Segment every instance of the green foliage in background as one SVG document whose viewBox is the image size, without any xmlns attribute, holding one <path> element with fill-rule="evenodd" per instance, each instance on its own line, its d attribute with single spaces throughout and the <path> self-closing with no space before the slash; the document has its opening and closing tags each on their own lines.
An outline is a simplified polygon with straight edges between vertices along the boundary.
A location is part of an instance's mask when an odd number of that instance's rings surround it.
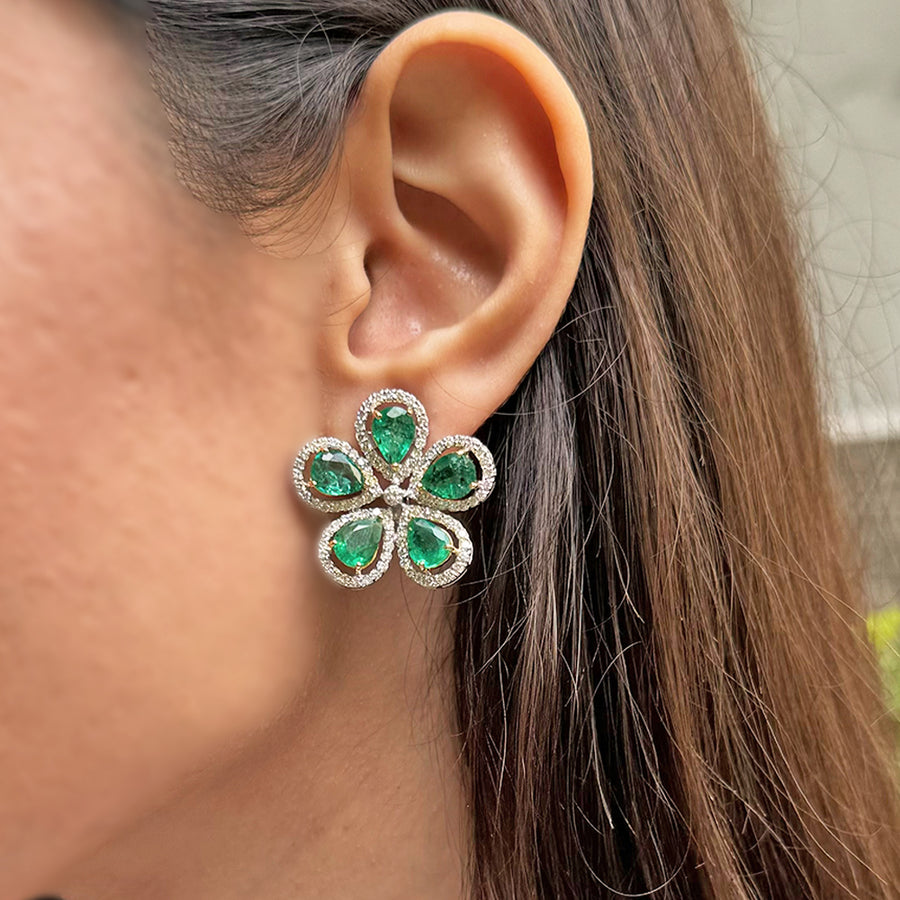
<svg viewBox="0 0 900 900">
<path fill-rule="evenodd" d="M 900 720 L 900 607 L 894 606 L 871 614 L 868 618 L 868 626 L 869 636 L 877 653 L 885 679 L 888 703 L 894 716 Z"/>
</svg>

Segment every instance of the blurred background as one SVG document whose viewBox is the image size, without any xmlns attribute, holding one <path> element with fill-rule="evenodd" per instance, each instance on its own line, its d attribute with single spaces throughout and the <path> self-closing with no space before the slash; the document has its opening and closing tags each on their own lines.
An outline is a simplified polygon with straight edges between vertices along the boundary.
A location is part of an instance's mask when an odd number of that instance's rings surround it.
<svg viewBox="0 0 900 900">
<path fill-rule="evenodd" d="M 818 335 L 829 418 L 844 489 L 866 553 L 870 599 L 876 609 L 900 603 L 900 0 L 740 0 L 739 16 L 743 19 L 757 73 L 783 148 L 787 152 L 803 215 L 812 234 L 808 249 L 819 289 L 813 316 Z"/>
<path fill-rule="evenodd" d="M 810 241 L 805 249 L 815 277 L 813 320 L 817 332 L 824 392 L 839 477 L 850 519 L 863 550 L 869 602 L 868 628 L 882 665 L 889 702 L 900 721 L 900 0 L 737 0 L 758 78 L 787 161 Z"/>
</svg>

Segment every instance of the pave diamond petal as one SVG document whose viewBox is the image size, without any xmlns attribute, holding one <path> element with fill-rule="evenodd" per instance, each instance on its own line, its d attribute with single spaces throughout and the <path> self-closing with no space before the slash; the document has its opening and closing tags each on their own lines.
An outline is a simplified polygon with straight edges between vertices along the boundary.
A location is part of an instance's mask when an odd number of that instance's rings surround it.
<svg viewBox="0 0 900 900">
<path fill-rule="evenodd" d="M 409 392 L 398 389 L 383 389 L 375 392 L 365 400 L 358 411 L 355 423 L 355 430 L 357 441 L 362 452 L 376 470 L 392 483 L 399 483 L 409 476 L 410 472 L 420 463 L 428 435 L 429 426 L 427 413 L 419 400 Z M 376 411 L 385 407 L 401 407 L 407 411 L 414 424 L 414 436 L 411 444 L 401 461 L 391 462 L 380 453 L 373 436 L 373 423 Z"/>
<path fill-rule="evenodd" d="M 314 508 L 324 512 L 342 512 L 366 505 L 381 495 L 382 491 L 372 466 L 363 456 L 348 443 L 333 437 L 320 437 L 308 442 L 298 452 L 293 463 L 292 474 L 293 485 L 299 497 Z M 322 486 L 314 476 L 313 469 L 316 457 L 323 453 L 345 457 L 362 477 L 362 489 L 351 494 L 330 496 L 318 488 Z"/>
<path fill-rule="evenodd" d="M 492 491 L 496 478 L 496 468 L 492 455 L 483 442 L 471 436 L 463 435 L 450 435 L 436 442 L 424 455 L 416 468 L 411 472 L 410 481 L 413 486 L 413 498 L 420 504 L 447 511 L 456 512 L 471 508 L 483 502 Z M 442 489 L 443 497 L 437 489 L 441 469 L 434 470 L 441 465 L 456 465 L 451 461 L 443 464 L 442 459 L 451 451 L 458 451 L 460 461 L 465 460 L 475 468 L 480 469 L 480 474 L 476 474 L 474 488 L 469 483 L 469 490 L 461 496 L 451 496 L 455 492 L 461 494 L 464 486 L 461 480 L 455 484 L 455 489 Z M 464 478 L 472 473 L 465 464 L 460 467 L 459 477 Z"/>
<path fill-rule="evenodd" d="M 394 518 L 390 510 L 383 508 L 356 509 L 343 515 L 329 524 L 322 532 L 318 545 L 318 557 L 325 572 L 335 581 L 345 587 L 356 589 L 366 587 L 381 578 L 387 570 L 393 555 L 396 532 Z M 336 554 L 338 535 L 343 533 L 346 538 L 350 533 L 350 527 L 360 522 L 369 522 L 377 519 L 381 526 L 380 546 L 374 559 L 366 565 L 350 566 Z"/>
<path fill-rule="evenodd" d="M 404 506 L 401 512 L 396 535 L 398 556 L 403 570 L 412 580 L 425 587 L 436 588 L 451 584 L 461 576 L 471 562 L 473 555 L 473 546 L 467 531 L 459 521 L 442 511 L 410 504 Z M 432 567 L 424 567 L 417 564 L 418 549 L 410 546 L 409 537 L 413 520 L 425 520 L 438 526 L 452 537 L 453 549 L 447 552 L 446 564 L 439 563 Z"/>
</svg>

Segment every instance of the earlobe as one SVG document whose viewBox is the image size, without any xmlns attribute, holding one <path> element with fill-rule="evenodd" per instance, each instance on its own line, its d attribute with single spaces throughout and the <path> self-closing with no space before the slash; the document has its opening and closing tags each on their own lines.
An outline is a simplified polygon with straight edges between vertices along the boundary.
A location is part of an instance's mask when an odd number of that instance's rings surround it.
<svg viewBox="0 0 900 900">
<path fill-rule="evenodd" d="M 349 306 L 336 298 L 344 316 L 330 321 L 321 346 L 320 367 L 354 394 L 348 405 L 371 389 L 400 385 L 417 394 L 433 412 L 437 430 L 473 432 L 514 389 L 552 334 L 575 280 L 581 258 L 593 192 L 593 172 L 586 124 L 572 90 L 548 56 L 529 38 L 501 20 L 479 13 L 451 12 L 424 19 L 395 38 L 372 65 L 347 128 L 342 169 L 349 200 L 348 225 L 358 237 L 356 254 L 339 262 L 358 271 L 342 273 L 340 281 L 360 283 L 360 268 L 368 286 L 366 296 Z"/>
</svg>

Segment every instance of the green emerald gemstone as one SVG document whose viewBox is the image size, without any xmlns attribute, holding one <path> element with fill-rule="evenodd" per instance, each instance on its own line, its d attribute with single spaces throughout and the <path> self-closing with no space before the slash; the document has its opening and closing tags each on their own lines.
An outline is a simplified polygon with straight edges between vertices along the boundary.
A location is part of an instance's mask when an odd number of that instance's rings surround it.
<svg viewBox="0 0 900 900">
<path fill-rule="evenodd" d="M 363 490 L 363 475 L 357 466 L 348 455 L 339 450 L 330 449 L 317 452 L 311 464 L 310 477 L 316 491 L 327 496 L 340 497 L 352 495 Z"/>
<path fill-rule="evenodd" d="M 475 463 L 470 453 L 466 451 L 453 451 L 437 458 L 428 468 L 422 477 L 422 486 L 427 492 L 442 499 L 453 500 L 461 499 L 469 495 L 478 479 Z"/>
<path fill-rule="evenodd" d="M 371 564 L 377 555 L 383 532 L 383 523 L 379 517 L 350 521 L 335 532 L 332 541 L 332 548 L 336 557 L 349 568 L 359 569 L 364 568 Z"/>
<path fill-rule="evenodd" d="M 407 544 L 410 558 L 413 563 L 425 569 L 435 568 L 447 561 L 451 554 L 454 546 L 451 535 L 446 529 L 434 522 L 424 518 L 417 517 L 410 520 L 407 531 Z"/>
<path fill-rule="evenodd" d="M 389 406 L 376 411 L 372 423 L 372 438 L 379 452 L 386 461 L 391 464 L 398 464 L 406 457 L 413 443 L 416 428 L 414 419 L 406 408 L 398 406 Z"/>
</svg>

